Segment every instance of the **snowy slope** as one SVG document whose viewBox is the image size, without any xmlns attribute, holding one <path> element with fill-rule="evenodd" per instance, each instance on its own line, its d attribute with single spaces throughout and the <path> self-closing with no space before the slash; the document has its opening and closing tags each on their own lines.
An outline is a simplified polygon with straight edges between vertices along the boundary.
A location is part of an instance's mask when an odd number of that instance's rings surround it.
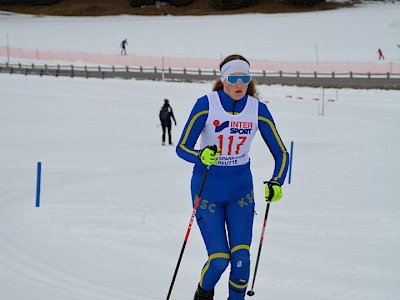
<svg viewBox="0 0 400 300">
<path fill-rule="evenodd" d="M 282 61 L 378 61 L 377 49 L 381 48 L 387 61 L 400 59 L 400 53 L 396 47 L 400 42 L 399 32 L 400 24 L 400 2 L 377 2 L 373 4 L 362 4 L 355 8 L 308 13 L 226 15 L 222 16 L 158 16 L 152 17 L 138 16 L 80 17 L 35 17 L 27 15 L 16 15 L 0 14 L 0 45 L 7 46 L 7 33 L 9 46 L 14 48 L 64 51 L 111 54 L 120 54 L 120 41 L 127 38 L 128 42 L 127 50 L 128 54 L 141 56 L 194 57 L 219 59 L 234 52 L 243 53 L 249 58 Z"/>
</svg>

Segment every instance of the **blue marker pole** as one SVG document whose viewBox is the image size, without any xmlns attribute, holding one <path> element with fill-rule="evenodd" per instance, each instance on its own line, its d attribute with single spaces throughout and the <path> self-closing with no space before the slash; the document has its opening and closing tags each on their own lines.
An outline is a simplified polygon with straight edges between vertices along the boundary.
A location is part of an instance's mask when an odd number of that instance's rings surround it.
<svg viewBox="0 0 400 300">
<path fill-rule="evenodd" d="M 292 167 L 293 155 L 293 149 L 294 143 L 292 140 L 291 143 L 290 155 L 289 164 L 289 171 L 288 184 L 291 184 Z"/>
<path fill-rule="evenodd" d="M 36 207 L 40 207 L 40 196 L 41 178 L 41 162 L 38 162 L 37 169 L 37 178 L 36 195 Z"/>
</svg>

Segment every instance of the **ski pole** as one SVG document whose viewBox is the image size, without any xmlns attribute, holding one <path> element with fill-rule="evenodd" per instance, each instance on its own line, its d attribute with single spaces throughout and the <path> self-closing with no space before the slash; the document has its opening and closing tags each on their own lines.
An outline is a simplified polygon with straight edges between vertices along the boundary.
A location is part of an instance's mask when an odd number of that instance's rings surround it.
<svg viewBox="0 0 400 300">
<path fill-rule="evenodd" d="M 254 290 L 254 286 L 258 268 L 262 246 L 264 238 L 264 235 L 267 223 L 267 219 L 270 205 L 270 202 L 268 202 L 266 208 L 265 214 L 262 231 L 260 240 L 258 252 L 256 262 L 251 289 L 251 290 L 247 292 L 248 297 L 249 296 L 253 296 L 255 294 Z"/>
<path fill-rule="evenodd" d="M 188 227 L 187 228 L 186 233 L 177 264 L 174 273 L 170 287 L 168 293 L 166 300 L 169 300 L 174 284 L 178 271 L 183 255 L 189 236 L 196 212 L 200 202 L 201 196 L 205 183 L 210 166 L 207 166 L 207 167 L 204 173 L 200 187 L 199 192 L 195 200 L 195 201 Z"/>
</svg>

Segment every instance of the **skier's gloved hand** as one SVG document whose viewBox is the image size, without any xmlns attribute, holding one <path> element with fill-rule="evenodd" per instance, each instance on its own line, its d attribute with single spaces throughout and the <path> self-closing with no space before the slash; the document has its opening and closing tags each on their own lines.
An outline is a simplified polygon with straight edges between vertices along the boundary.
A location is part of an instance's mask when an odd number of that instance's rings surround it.
<svg viewBox="0 0 400 300">
<path fill-rule="evenodd" d="M 199 155 L 199 158 L 202 163 L 208 166 L 212 165 L 218 162 L 218 158 L 221 152 L 221 150 L 215 145 L 211 145 L 213 146 L 207 146 L 203 149 L 202 150 Z"/>
<path fill-rule="evenodd" d="M 267 202 L 273 202 L 277 201 L 281 199 L 283 194 L 282 191 L 281 185 L 279 182 L 275 181 L 265 181 L 264 183 L 266 184 L 265 189 L 265 197 Z"/>
</svg>

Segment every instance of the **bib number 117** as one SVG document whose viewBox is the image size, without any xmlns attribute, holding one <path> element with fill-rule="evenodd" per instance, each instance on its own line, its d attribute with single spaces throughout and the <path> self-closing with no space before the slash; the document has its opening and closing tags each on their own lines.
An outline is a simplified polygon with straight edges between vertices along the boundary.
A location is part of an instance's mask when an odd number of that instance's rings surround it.
<svg viewBox="0 0 400 300">
<path fill-rule="evenodd" d="M 230 136 L 219 135 L 218 137 L 219 143 L 219 147 L 221 150 L 221 154 L 230 156 L 231 155 L 233 150 L 235 151 L 234 153 L 235 155 L 239 155 L 241 146 L 243 146 L 247 138 L 246 136 L 238 136 L 228 135 Z M 227 148 L 226 153 L 224 152 L 226 144 L 227 144 Z"/>
</svg>

